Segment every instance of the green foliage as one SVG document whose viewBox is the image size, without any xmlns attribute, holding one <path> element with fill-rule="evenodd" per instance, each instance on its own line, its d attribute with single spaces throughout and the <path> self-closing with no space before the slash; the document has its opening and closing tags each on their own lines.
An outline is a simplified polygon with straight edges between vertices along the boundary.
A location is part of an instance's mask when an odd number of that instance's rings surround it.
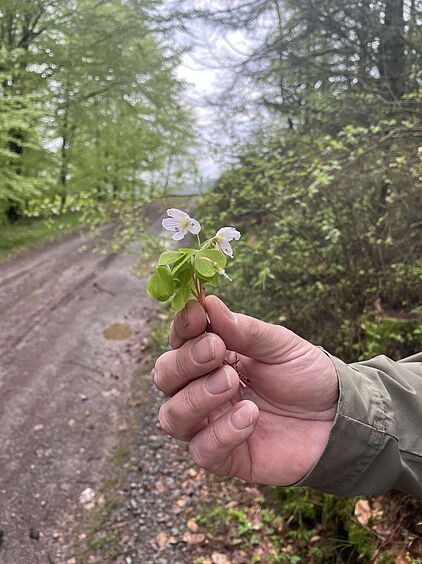
<svg viewBox="0 0 422 564">
<path fill-rule="evenodd" d="M 422 303 L 420 214 L 422 195 L 420 188 L 421 162 L 414 139 L 419 121 L 411 117 L 399 127 L 387 120 L 367 128 L 350 125 L 339 132 L 338 136 L 289 134 L 285 130 L 246 147 L 237 164 L 223 174 L 201 208 L 201 215 L 208 213 L 210 223 L 217 217 L 226 224 L 235 224 L 244 235 L 238 246 L 233 272 L 234 284 L 225 289 L 225 297 L 233 307 L 275 323 L 282 322 L 305 337 L 318 343 L 347 360 L 355 360 L 364 354 L 370 339 L 362 339 L 362 317 L 375 311 L 377 303 L 391 317 L 412 318 L 411 309 Z M 420 337 L 409 324 L 413 336 L 408 338 L 407 352 L 416 351 L 421 343 Z"/>
<path fill-rule="evenodd" d="M 10 225 L 6 225 L 0 228 L 0 262 L 18 254 L 23 251 L 56 238 L 61 235 L 78 231 L 81 227 L 80 218 L 75 214 L 68 214 L 57 217 L 54 217 L 47 220 L 35 220 L 22 219 Z"/>
<path fill-rule="evenodd" d="M 409 355 L 420 349 L 422 342 L 422 316 L 420 311 L 416 311 L 413 315 L 413 320 L 411 311 L 408 318 L 392 317 L 383 317 L 380 319 L 375 319 L 373 314 L 365 317 L 362 321 L 361 328 L 361 340 L 363 352 L 361 359 L 370 358 L 375 356 L 384 354 L 396 360 Z"/>
<path fill-rule="evenodd" d="M 197 520 L 213 534 L 217 535 L 225 532 L 225 542 L 235 546 L 242 545 L 250 550 L 254 546 L 267 546 L 270 550 L 265 556 L 265 562 L 308 562 L 337 564 L 344 562 L 369 562 L 376 545 L 376 537 L 372 530 L 359 524 L 353 515 L 356 498 L 342 499 L 306 488 L 273 488 L 265 488 L 265 500 L 258 505 L 253 506 L 237 504 L 236 507 L 220 505 L 209 508 L 202 513 Z"/>
<path fill-rule="evenodd" d="M 212 240 L 204 242 L 199 249 L 181 248 L 177 251 L 165 251 L 160 256 L 156 268 L 147 285 L 147 291 L 151 297 L 159 301 L 164 302 L 170 299 L 173 310 L 178 311 L 182 309 L 190 299 L 199 299 L 203 293 L 203 286 L 207 283 L 214 283 L 217 276 L 226 265 L 226 257 L 220 250 L 206 248 L 212 244 Z"/>
<path fill-rule="evenodd" d="M 190 161 L 186 151 L 191 141 L 190 118 L 181 105 L 182 84 L 175 78 L 175 70 L 179 62 L 179 53 L 170 47 L 166 29 L 160 29 L 156 19 L 161 4 L 147 0 L 95 2 L 91 0 L 45 0 L 38 2 L 0 0 L 0 217 L 25 215 L 47 217 L 77 209 L 89 225 L 120 215 L 126 226 L 130 223 L 130 211 L 139 201 L 148 202 L 152 194 L 166 190 L 176 182 L 182 164 L 188 169 Z"/>
</svg>

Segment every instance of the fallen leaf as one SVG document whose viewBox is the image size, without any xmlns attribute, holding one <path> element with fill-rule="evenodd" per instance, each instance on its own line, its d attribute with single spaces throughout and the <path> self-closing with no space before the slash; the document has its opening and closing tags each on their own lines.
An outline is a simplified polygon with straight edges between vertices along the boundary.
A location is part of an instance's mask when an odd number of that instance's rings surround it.
<svg viewBox="0 0 422 564">
<path fill-rule="evenodd" d="M 191 532 L 196 533 L 198 532 L 199 528 L 199 527 L 195 519 L 194 518 L 190 518 L 187 523 L 187 527 Z"/>
<path fill-rule="evenodd" d="M 215 552 L 213 552 L 211 556 L 211 561 L 212 559 L 213 564 L 231 564 L 231 560 L 223 553 Z"/>
<path fill-rule="evenodd" d="M 194 534 L 195 533 L 185 532 L 183 536 L 183 541 L 187 543 L 188 544 L 198 544 L 204 542 L 205 538 L 205 534 L 200 533 Z"/>
<path fill-rule="evenodd" d="M 369 520 L 372 516 L 370 507 L 368 501 L 364 499 L 359 499 L 355 505 L 354 513 L 359 523 L 364 526 L 368 524 Z"/>
</svg>

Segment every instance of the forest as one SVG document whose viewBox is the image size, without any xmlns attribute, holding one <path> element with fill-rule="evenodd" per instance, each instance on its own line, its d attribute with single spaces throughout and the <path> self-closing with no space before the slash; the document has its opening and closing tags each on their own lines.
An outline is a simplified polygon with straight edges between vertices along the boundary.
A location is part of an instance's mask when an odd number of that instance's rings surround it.
<svg viewBox="0 0 422 564">
<path fill-rule="evenodd" d="M 249 47 L 236 49 L 224 62 L 224 75 L 210 104 L 216 111 L 212 142 L 223 169 L 210 187 L 187 204 L 208 231 L 219 225 L 234 225 L 242 234 L 228 272 L 233 281 L 225 281 L 216 292 L 234 310 L 284 325 L 349 363 L 384 354 L 396 360 L 420 352 L 422 344 L 422 2 L 418 0 L 219 0 L 0 0 L 0 250 L 10 231 L 23 224 L 28 231 L 43 222 L 77 221 L 78 226 L 101 226 L 113 220 L 116 227 L 112 250 L 121 250 L 147 235 L 147 207 L 196 183 L 202 191 L 197 155 L 210 149 L 202 146 L 197 130 L 195 109 L 185 99 L 186 84 L 176 74 L 187 47 L 174 39 L 198 28 L 211 37 L 247 37 Z M 348 519 L 357 502 L 290 488 L 264 494 L 279 501 L 282 518 L 292 515 L 294 553 L 279 551 L 273 562 L 420 562 L 422 541 L 408 548 L 420 532 L 421 509 L 411 498 L 395 493 L 376 500 L 386 519 L 387 535 Z M 224 509 L 203 515 L 203 523 L 241 527 L 243 517 Z M 322 547 L 308 541 L 325 530 L 328 541 Z M 239 124 L 248 123 L 247 135 Z"/>
</svg>

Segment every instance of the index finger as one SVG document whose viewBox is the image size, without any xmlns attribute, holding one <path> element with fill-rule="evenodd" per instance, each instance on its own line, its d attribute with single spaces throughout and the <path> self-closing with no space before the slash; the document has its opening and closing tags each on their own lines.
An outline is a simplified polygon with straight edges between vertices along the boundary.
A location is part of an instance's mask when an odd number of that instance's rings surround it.
<svg viewBox="0 0 422 564">
<path fill-rule="evenodd" d="M 182 310 L 176 313 L 175 317 L 171 325 L 170 334 L 170 345 L 173 349 L 177 349 L 187 341 L 200 335 L 206 331 L 207 325 L 207 320 L 205 311 L 201 305 L 196 300 L 190 300 Z"/>
</svg>

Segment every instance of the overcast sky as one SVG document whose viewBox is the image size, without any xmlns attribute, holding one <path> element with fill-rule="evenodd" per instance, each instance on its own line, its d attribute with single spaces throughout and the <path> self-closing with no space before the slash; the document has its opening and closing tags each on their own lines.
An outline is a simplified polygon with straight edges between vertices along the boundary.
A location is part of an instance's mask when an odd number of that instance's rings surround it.
<svg viewBox="0 0 422 564">
<path fill-rule="evenodd" d="M 229 62 L 235 60 L 241 52 L 246 54 L 252 43 L 244 32 L 234 31 L 223 35 L 219 32 L 200 26 L 196 23 L 195 28 L 190 35 L 181 36 L 179 40 L 182 46 L 190 46 L 190 51 L 183 55 L 181 64 L 178 69 L 178 77 L 187 83 L 185 98 L 186 104 L 193 109 L 196 119 L 196 132 L 201 143 L 200 154 L 198 162 L 201 173 L 207 179 L 214 179 L 225 165 L 220 162 L 225 159 L 223 147 L 230 145 L 230 141 L 221 119 L 222 110 L 206 102 L 215 98 L 222 92 L 228 73 L 227 67 Z M 246 118 L 239 117 L 239 121 Z"/>
</svg>

